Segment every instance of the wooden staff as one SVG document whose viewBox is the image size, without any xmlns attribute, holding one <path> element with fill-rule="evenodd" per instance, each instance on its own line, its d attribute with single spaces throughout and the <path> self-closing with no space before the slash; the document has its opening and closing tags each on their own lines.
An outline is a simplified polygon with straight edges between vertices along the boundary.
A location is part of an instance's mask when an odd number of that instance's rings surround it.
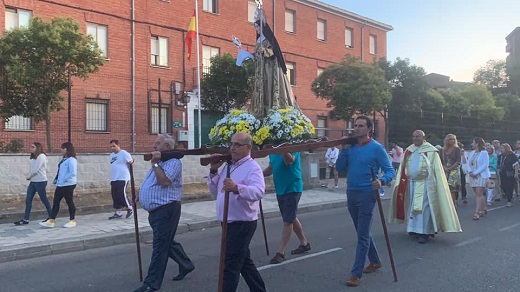
<svg viewBox="0 0 520 292">
<path fill-rule="evenodd" d="M 141 257 L 140 240 L 138 222 L 137 209 L 136 202 L 135 181 L 133 171 L 133 166 L 131 162 L 129 165 L 129 169 L 131 181 L 131 186 L 132 200 L 133 210 L 134 224 L 136 240 L 136 244 L 138 260 L 139 274 L 140 282 L 144 282 L 143 281 L 142 262 Z"/>
<path fill-rule="evenodd" d="M 223 292 L 223 283 L 225 263 L 226 244 L 227 240 L 228 219 L 229 207 L 229 196 L 230 192 L 226 190 L 224 200 L 224 207 L 222 227 L 221 244 L 220 257 L 219 272 L 219 276 L 218 291 Z M 230 179 L 230 172 L 232 161 L 228 159 L 227 166 L 227 172 L 226 177 Z"/>
<path fill-rule="evenodd" d="M 264 214 L 262 205 L 262 201 L 260 199 L 259 203 L 260 213 L 262 223 L 264 239 L 266 251 L 266 252 L 269 257 L 269 250 L 267 237 L 266 232 L 266 230 L 264 218 Z"/>
<path fill-rule="evenodd" d="M 374 191 L 378 205 L 379 212 L 382 223 L 385 239 L 391 264 L 392 272 L 393 272 L 394 282 L 398 281 L 392 252 L 391 248 L 387 229 L 383 211 L 381 199 L 379 194 L 379 190 L 374 190 Z M 372 181 L 376 181 L 376 177 L 373 169 L 370 167 L 372 179 Z"/>
</svg>

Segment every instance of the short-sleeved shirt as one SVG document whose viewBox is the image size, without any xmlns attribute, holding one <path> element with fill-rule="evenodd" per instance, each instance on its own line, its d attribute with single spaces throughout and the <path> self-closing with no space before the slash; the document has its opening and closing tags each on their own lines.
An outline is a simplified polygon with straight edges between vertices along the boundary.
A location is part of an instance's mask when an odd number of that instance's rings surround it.
<svg viewBox="0 0 520 292">
<path fill-rule="evenodd" d="M 282 195 L 290 193 L 299 193 L 303 192 L 303 182 L 300 163 L 300 155 L 299 151 L 294 153 L 290 153 L 295 157 L 295 161 L 291 165 L 287 166 L 283 159 L 283 154 L 273 154 L 269 155 L 269 159 L 273 174 L 273 179 L 275 187 L 275 191 L 277 195 Z"/>
<path fill-rule="evenodd" d="M 128 163 L 132 161 L 132 157 L 126 150 L 121 150 L 117 153 L 111 153 L 110 156 L 111 169 L 110 170 L 110 177 L 111 181 L 130 181 L 130 174 L 129 170 Z"/>
<path fill-rule="evenodd" d="M 162 186 L 157 180 L 154 170 L 151 168 L 143 181 L 139 194 L 139 201 L 143 209 L 150 212 L 161 206 L 169 204 L 175 201 L 181 201 L 182 191 L 182 162 L 178 159 L 171 159 L 167 161 L 159 161 L 158 164 L 164 171 L 167 177 L 171 182 L 171 184 L 167 186 Z"/>
</svg>

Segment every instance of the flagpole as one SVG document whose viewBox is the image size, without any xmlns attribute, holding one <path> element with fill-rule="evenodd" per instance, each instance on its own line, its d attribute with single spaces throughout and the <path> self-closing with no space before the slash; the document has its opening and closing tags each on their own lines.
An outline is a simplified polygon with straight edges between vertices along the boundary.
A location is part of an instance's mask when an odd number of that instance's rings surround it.
<svg viewBox="0 0 520 292">
<path fill-rule="evenodd" d="M 196 27 L 196 39 L 197 61 L 197 84 L 198 91 L 197 89 L 198 101 L 198 140 L 199 142 L 198 147 L 201 148 L 202 146 L 202 139 L 201 118 L 201 83 L 200 64 L 199 37 L 198 16 L 198 0 L 195 0 L 195 5 Z"/>
</svg>

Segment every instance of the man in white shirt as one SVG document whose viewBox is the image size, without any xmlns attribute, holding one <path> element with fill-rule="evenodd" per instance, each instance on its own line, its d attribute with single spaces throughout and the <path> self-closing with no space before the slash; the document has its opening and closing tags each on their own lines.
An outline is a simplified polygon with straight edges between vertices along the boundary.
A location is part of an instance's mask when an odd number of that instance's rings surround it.
<svg viewBox="0 0 520 292">
<path fill-rule="evenodd" d="M 330 177 L 333 173 L 334 177 L 335 188 L 338 188 L 338 173 L 336 170 L 336 161 L 339 155 L 339 149 L 336 147 L 331 147 L 327 149 L 325 157 L 326 159 L 326 179 L 327 181 L 331 178 Z M 322 187 L 327 187 L 328 183 L 327 184 L 327 185 L 323 184 Z"/>
<path fill-rule="evenodd" d="M 126 194 L 126 187 L 130 178 L 129 164 L 133 163 L 133 160 L 130 154 L 126 151 L 120 148 L 118 140 L 110 140 L 110 146 L 111 150 L 110 159 L 111 169 L 110 173 L 111 185 L 111 192 L 113 200 L 113 206 L 116 211 L 113 215 L 108 218 L 110 220 L 123 218 L 122 209 L 126 208 L 127 212 L 125 217 L 128 218 L 133 214 L 132 208 L 132 204 L 130 203 Z"/>
</svg>

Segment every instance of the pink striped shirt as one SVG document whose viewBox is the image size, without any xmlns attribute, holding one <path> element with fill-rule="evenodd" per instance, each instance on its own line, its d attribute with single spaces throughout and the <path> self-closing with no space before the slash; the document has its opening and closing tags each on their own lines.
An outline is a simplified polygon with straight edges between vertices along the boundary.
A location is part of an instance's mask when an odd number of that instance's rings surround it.
<svg viewBox="0 0 520 292">
<path fill-rule="evenodd" d="M 228 222 L 239 221 L 253 221 L 258 219 L 259 202 L 263 197 L 265 193 L 265 184 L 262 169 L 258 163 L 249 156 L 247 156 L 232 165 L 230 171 L 230 177 L 237 185 L 239 193 L 238 194 L 231 192 L 229 196 L 229 203 Z M 226 177 L 228 164 L 220 169 L 219 173 L 212 178 L 208 176 L 207 182 L 210 193 L 216 198 L 216 211 L 218 220 L 222 222 L 223 220 L 224 202 L 225 192 L 222 191 L 223 187 L 223 182 Z"/>
</svg>

